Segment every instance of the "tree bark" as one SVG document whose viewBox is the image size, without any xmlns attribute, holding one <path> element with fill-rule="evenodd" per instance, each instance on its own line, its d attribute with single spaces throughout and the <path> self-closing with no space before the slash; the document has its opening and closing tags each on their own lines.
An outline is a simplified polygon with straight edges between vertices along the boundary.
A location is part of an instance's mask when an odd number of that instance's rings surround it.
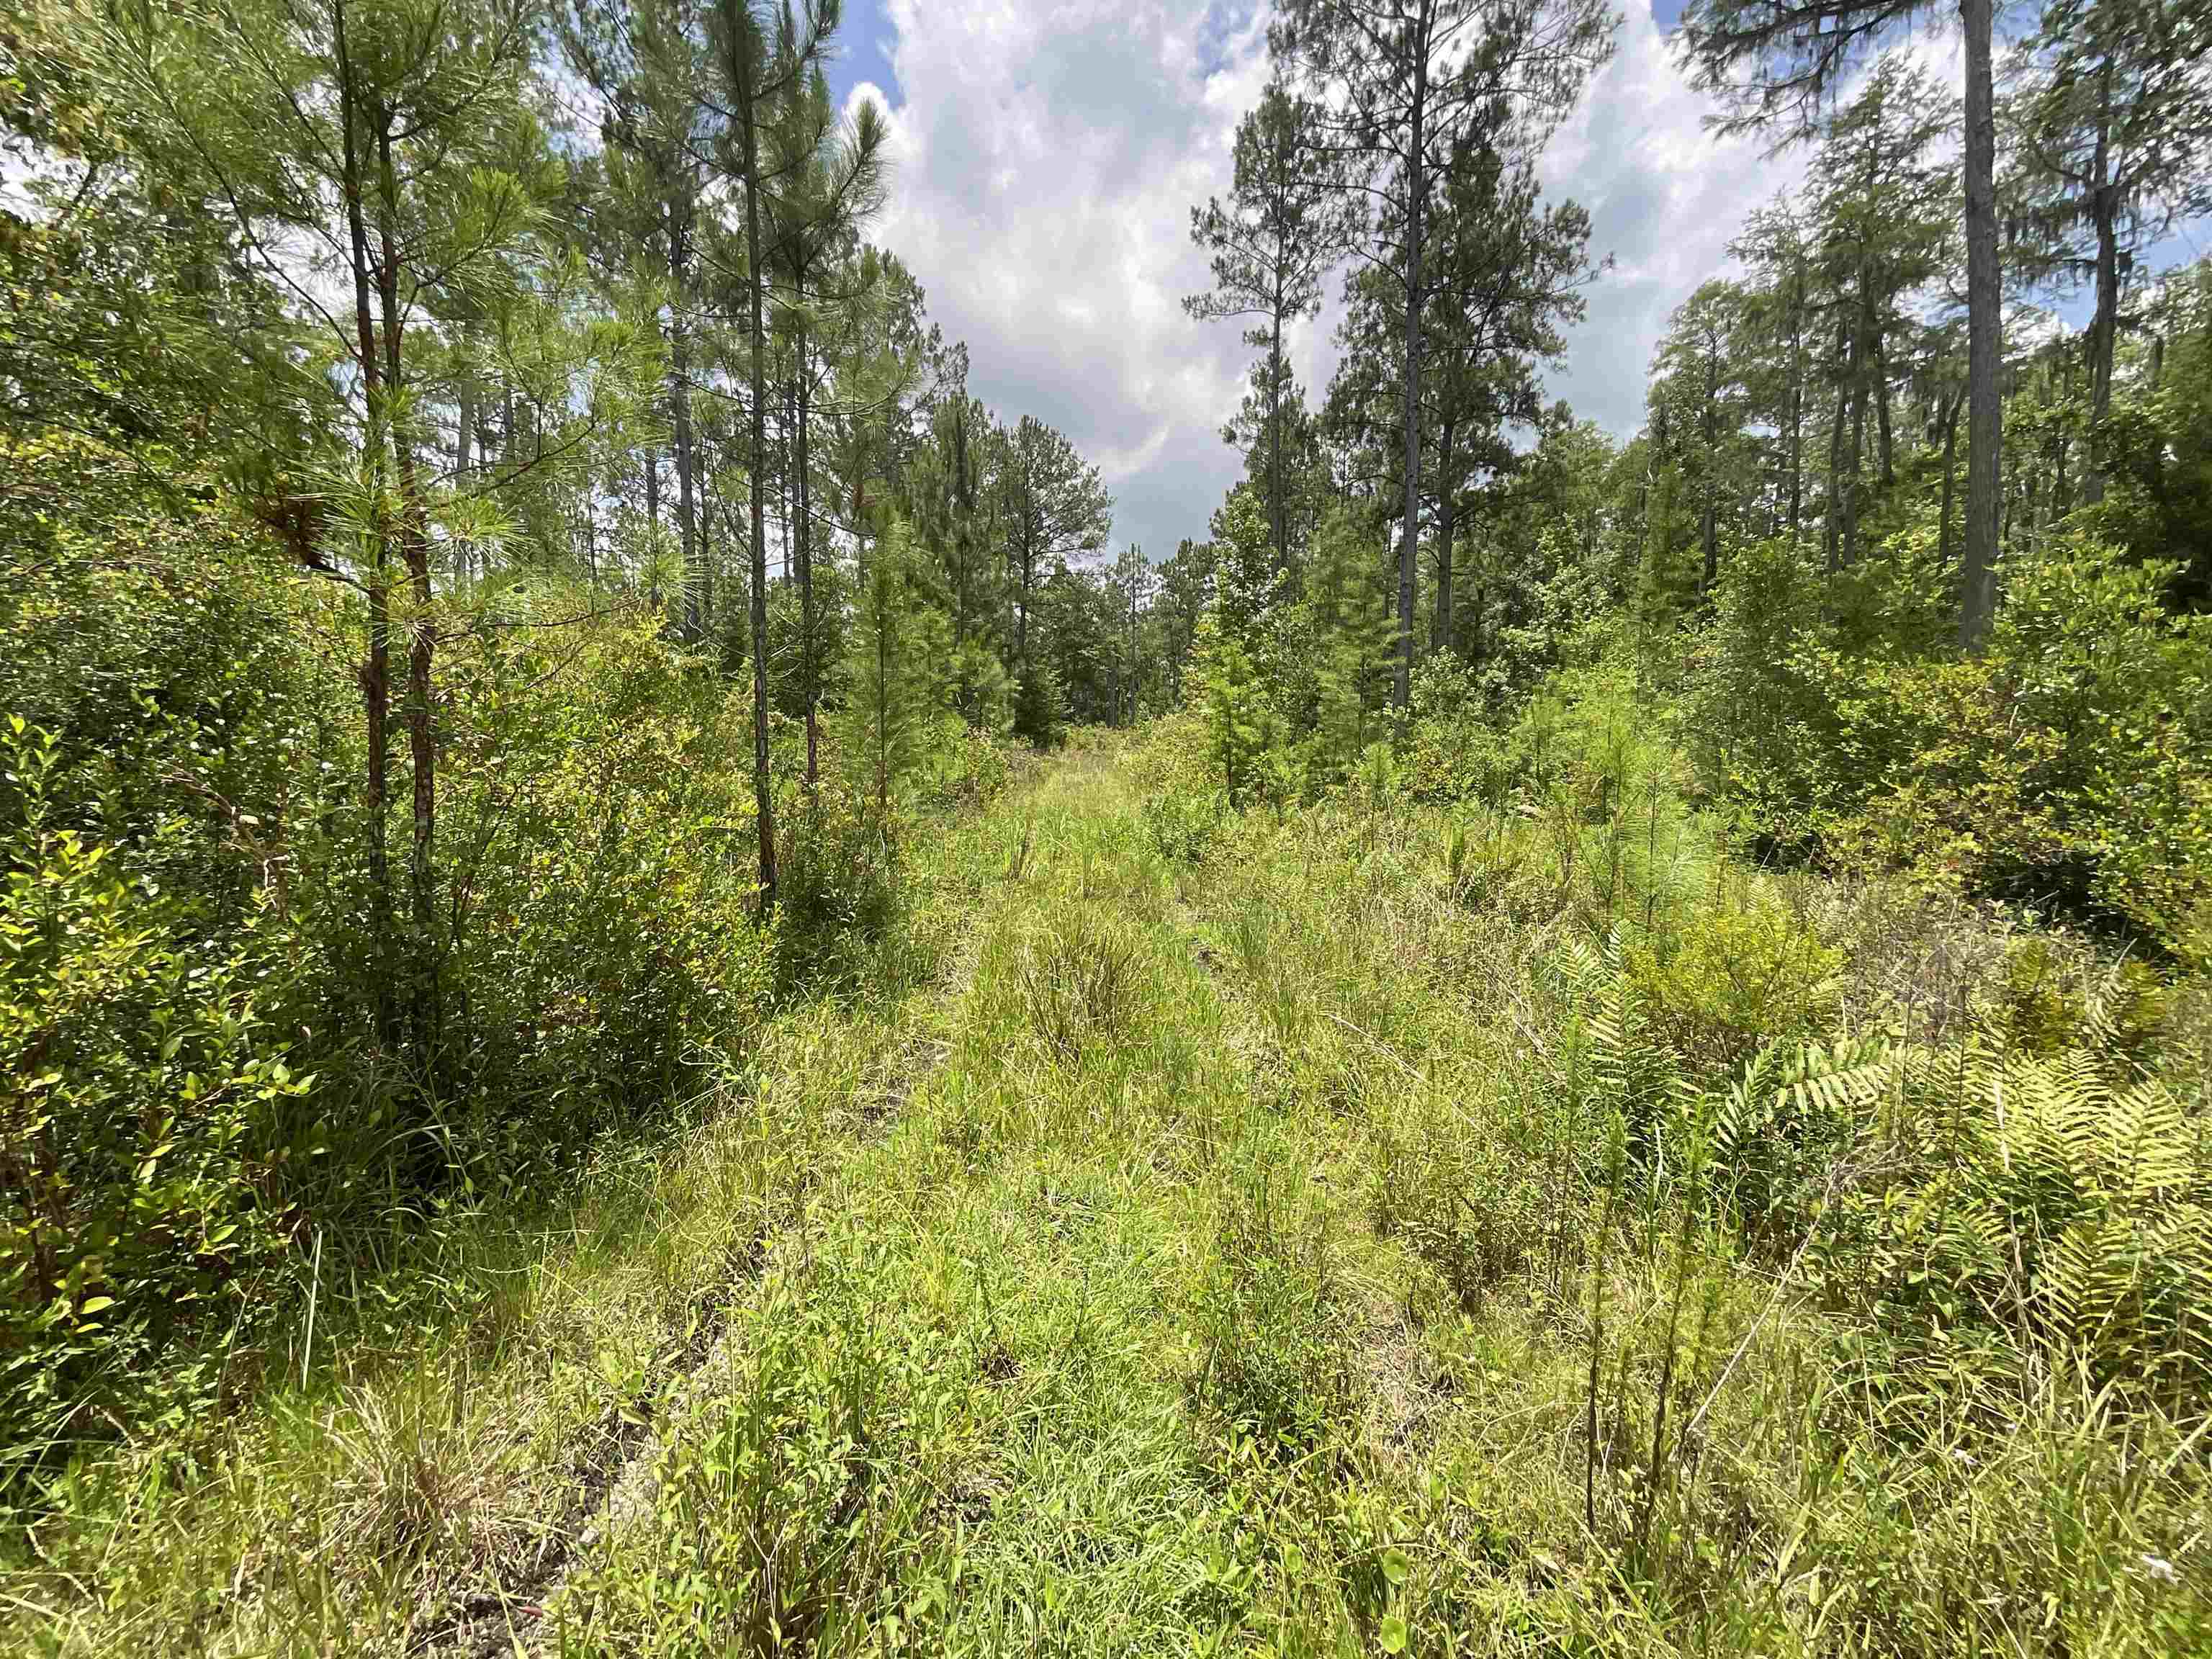
<svg viewBox="0 0 2212 1659">
<path fill-rule="evenodd" d="M 1282 297 L 1279 275 L 1272 323 L 1269 368 L 1269 479 L 1272 517 L 1276 550 L 1276 572 L 1279 576 L 1288 570 L 1287 532 L 1281 450 Z"/>
<path fill-rule="evenodd" d="M 1441 424 L 1438 477 L 1437 580 L 1431 649 L 1439 652 L 1450 650 L 1454 645 L 1453 589 L 1453 565 L 1455 505 L 1452 464 L 1455 422 L 1447 419 Z"/>
<path fill-rule="evenodd" d="M 407 573 L 410 603 L 405 720 L 410 746 L 412 817 L 410 863 L 410 912 L 415 959 L 411 978 L 412 1033 L 418 1061 L 428 1065 L 434 1053 L 440 1004 L 438 981 L 441 953 L 434 938 L 435 746 L 431 714 L 434 631 L 430 614 L 433 599 L 427 516 L 412 441 L 395 420 L 390 427 L 399 501 L 398 546 Z M 387 118 L 378 132 L 380 208 L 380 289 L 386 387 L 395 392 L 404 386 L 404 319 L 399 293 L 398 204 L 391 123 Z"/>
<path fill-rule="evenodd" d="M 2117 241 L 2118 191 L 2109 179 L 2112 64 L 2108 55 L 2100 68 L 2099 125 L 2094 156 L 2091 205 L 2096 235 L 2096 301 L 2091 331 L 2092 401 L 2089 440 L 2090 463 L 2082 482 L 2083 501 L 2093 505 L 2102 501 L 2105 489 L 2105 459 L 2102 451 L 2103 429 L 2109 412 L 2119 296 L 2119 276 Z"/>
<path fill-rule="evenodd" d="M 649 447 L 641 452 L 648 532 L 648 602 L 656 615 L 659 612 L 662 602 L 658 558 L 653 550 L 659 527 L 659 481 L 657 451 Z"/>
<path fill-rule="evenodd" d="M 689 393 L 690 362 L 688 324 L 684 309 L 688 263 L 689 208 L 672 193 L 667 207 L 671 295 L 670 363 L 668 384 L 678 491 L 679 541 L 684 577 L 684 623 L 686 641 L 696 643 L 703 637 L 705 626 L 705 586 L 695 507 L 695 452 L 691 404 Z"/>
<path fill-rule="evenodd" d="M 805 738 L 805 782 L 811 793 L 817 787 L 818 769 L 817 617 L 811 568 L 811 529 L 809 436 L 811 400 L 805 325 L 801 310 L 793 337 L 795 374 L 793 455 L 796 476 L 797 572 L 801 599 L 801 671 Z M 795 294 L 803 308 L 803 286 Z"/>
<path fill-rule="evenodd" d="M 1993 0 L 1960 0 L 1966 67 L 1964 181 L 1968 301 L 1968 449 L 1960 642 L 1967 650 L 1979 648 L 1994 620 L 2000 510 L 2002 320 L 1998 233 L 1994 175 L 1996 146 L 1992 64 Z"/>
<path fill-rule="evenodd" d="M 733 87 L 738 95 L 748 258 L 750 477 L 749 480 L 751 580 L 750 615 L 753 653 L 754 777 L 758 846 L 758 879 L 763 911 L 775 902 L 777 877 L 768 719 L 765 505 L 761 467 L 766 453 L 766 370 L 762 291 L 761 184 L 758 155 L 758 89 L 754 78 L 747 27 L 730 30 Z"/>
<path fill-rule="evenodd" d="M 1953 510 L 1956 477 L 1955 458 L 1956 437 L 1962 394 L 1954 393 L 1948 399 L 1943 413 L 1943 473 L 1939 524 L 1939 567 L 1948 568 L 1952 555 L 1953 534 Z"/>
<path fill-rule="evenodd" d="M 1397 599 L 1398 639 L 1393 692 L 1394 706 L 1402 720 L 1409 711 L 1419 496 L 1419 392 L 1422 339 L 1421 257 L 1425 187 L 1425 155 L 1427 83 L 1427 0 L 1420 0 L 1421 20 L 1413 30 L 1416 53 L 1411 121 L 1411 141 L 1407 156 L 1407 237 L 1405 277 L 1403 421 L 1403 515 Z"/>
<path fill-rule="evenodd" d="M 389 786 L 390 625 L 387 575 L 388 531 L 380 506 L 389 420 L 374 314 L 360 129 L 363 118 L 352 79 L 344 0 L 334 0 L 333 37 L 338 70 L 344 192 L 355 310 L 357 362 L 362 379 L 366 422 L 366 459 L 378 505 L 372 517 L 368 571 L 364 581 L 368 613 L 368 659 L 362 677 L 367 754 L 364 798 L 366 859 L 370 886 L 371 936 L 368 974 L 379 1041 L 389 1044 L 397 1035 L 390 964 L 393 915 L 386 838 Z"/>
<path fill-rule="evenodd" d="M 1702 568 L 1700 592 L 1710 594 L 1717 577 L 1717 398 L 1719 346 L 1717 340 L 1708 340 L 1706 354 L 1706 381 L 1702 435 L 1705 447 L 1701 520 Z"/>
<path fill-rule="evenodd" d="M 1842 568 L 1842 521 L 1845 510 L 1844 503 L 1844 443 L 1850 396 L 1848 359 L 1839 322 L 1838 356 L 1843 360 L 1844 370 L 1838 380 L 1835 408 L 1829 434 L 1829 450 L 1824 515 L 1824 536 L 1826 571 L 1832 575 Z"/>
<path fill-rule="evenodd" d="M 1804 402 L 1803 303 L 1803 278 L 1802 268 L 1793 272 L 1794 296 L 1792 309 L 1792 359 L 1790 392 L 1790 524 L 1794 543 L 1802 533 L 1803 470 L 1802 431 Z"/>
</svg>

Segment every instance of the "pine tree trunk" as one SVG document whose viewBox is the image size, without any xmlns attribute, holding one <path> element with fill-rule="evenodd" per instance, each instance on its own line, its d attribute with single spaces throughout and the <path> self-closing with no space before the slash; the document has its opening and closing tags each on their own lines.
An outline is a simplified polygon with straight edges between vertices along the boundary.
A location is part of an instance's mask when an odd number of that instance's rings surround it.
<svg viewBox="0 0 2212 1659">
<path fill-rule="evenodd" d="M 1997 218 L 1994 176 L 1996 144 L 1992 63 L 1993 0 L 1960 0 L 1966 64 L 1964 161 L 1969 349 L 1967 477 L 1960 641 L 1968 650 L 1979 647 L 1994 620 L 2000 511 L 2002 314 Z"/>
<path fill-rule="evenodd" d="M 1717 508 L 1718 343 L 1710 341 L 1706 355 L 1706 381 L 1703 424 L 1705 455 L 1701 519 L 1702 568 L 1700 592 L 1710 594 L 1717 578 Z"/>
<path fill-rule="evenodd" d="M 1413 29 L 1416 52 L 1407 177 L 1408 200 L 1404 329 L 1402 531 L 1398 575 L 1397 615 L 1398 639 L 1393 692 L 1394 706 L 1402 719 L 1409 710 L 1419 516 L 1419 403 L 1422 343 L 1422 258 L 1428 31 L 1425 26 L 1426 0 L 1421 0 L 1422 21 Z"/>
<path fill-rule="evenodd" d="M 1844 477 L 1844 443 L 1850 391 L 1847 359 L 1839 322 L 1838 356 L 1845 366 L 1838 380 L 1835 408 L 1831 424 L 1824 518 L 1825 563 L 1831 575 L 1841 568 L 1843 548 L 1842 532 Z"/>
<path fill-rule="evenodd" d="M 2090 350 L 2093 384 L 2089 441 L 2090 463 L 2081 486 L 2084 501 L 2093 505 L 2102 501 L 2105 490 L 2104 427 L 2109 413 L 2119 295 L 2117 235 L 2118 191 L 2109 179 L 2112 64 L 2108 55 L 2100 69 L 2099 125 L 2093 164 L 2091 205 L 2096 235 L 2096 300 L 2091 332 Z"/>
<path fill-rule="evenodd" d="M 441 954 L 434 939 L 435 750 L 431 714 L 434 635 L 430 613 L 433 599 L 427 514 L 412 440 L 396 420 L 390 426 L 399 512 L 397 541 L 407 574 L 410 607 L 404 722 L 408 732 L 411 775 L 410 908 L 415 958 L 410 976 L 412 1037 L 418 1061 L 428 1065 L 433 1056 L 439 1004 L 438 970 Z M 404 386 L 398 237 L 398 184 L 389 124 L 378 134 L 380 262 L 378 273 L 386 389 L 396 393 Z"/>
<path fill-rule="evenodd" d="M 811 577 L 811 528 L 809 438 L 811 400 L 803 310 L 793 334 L 796 371 L 794 450 L 798 524 L 797 565 L 801 601 L 801 674 L 805 709 L 805 781 L 810 793 L 817 787 L 818 771 L 817 631 L 816 599 Z M 804 305 L 803 278 L 794 295 L 800 307 Z"/>
<path fill-rule="evenodd" d="M 749 480 L 751 580 L 750 613 L 753 658 L 754 781 L 758 842 L 758 879 L 763 911 L 775 902 L 777 872 L 769 760 L 767 647 L 765 507 L 762 469 L 766 453 L 767 385 L 762 290 L 761 185 L 758 154 L 758 97 L 746 30 L 731 29 L 732 81 L 737 93 L 745 201 L 749 344 L 750 474 Z"/>
<path fill-rule="evenodd" d="M 370 940 L 368 973 L 379 1041 L 389 1045 L 397 1036 L 391 959 L 393 912 L 386 836 L 389 792 L 390 642 L 388 526 L 380 507 L 373 514 L 369 571 L 364 582 L 368 611 L 368 660 L 362 676 L 367 755 L 363 805 L 366 819 L 366 859 L 370 886 Z M 366 459 L 377 501 L 382 499 L 382 477 L 387 459 L 390 418 L 372 303 L 370 246 L 363 205 L 365 188 L 359 131 L 366 112 L 357 105 L 351 74 L 345 0 L 334 0 L 333 39 L 338 70 L 345 203 L 355 305 L 357 361 L 363 385 L 367 431 Z"/>
<path fill-rule="evenodd" d="M 1269 365 L 1269 472 L 1271 509 L 1276 550 L 1276 571 L 1279 575 L 1288 571 L 1287 529 L 1281 450 L 1282 309 L 1281 287 L 1279 278 L 1273 318 Z"/>
<path fill-rule="evenodd" d="M 1790 431 L 1790 483 L 1789 520 L 1793 542 L 1798 538 L 1802 531 L 1803 483 L 1802 430 L 1804 404 L 1803 301 L 1802 270 L 1792 274 L 1796 287 L 1792 312 L 1791 368 Z"/>
<path fill-rule="evenodd" d="M 1452 464 L 1455 422 L 1447 419 L 1441 425 L 1438 477 L 1437 573 L 1431 649 L 1439 652 L 1450 650 L 1454 645 L 1453 589 L 1453 564 L 1455 508 Z"/>
<path fill-rule="evenodd" d="M 669 269 L 671 283 L 670 363 L 668 382 L 678 493 L 679 540 L 684 586 L 684 626 L 686 641 L 695 643 L 703 637 L 705 624 L 705 587 L 695 507 L 695 452 L 690 393 L 690 343 L 685 307 L 689 208 L 672 198 L 668 204 Z"/>
<path fill-rule="evenodd" d="M 648 599 L 650 606 L 657 617 L 661 609 L 662 597 L 659 581 L 659 567 L 654 545 L 659 527 L 659 486 L 657 450 L 648 446 L 642 453 L 648 538 Z"/>
<path fill-rule="evenodd" d="M 1953 538 L 1953 511 L 1956 477 L 1955 457 L 1957 429 L 1963 394 L 1954 393 L 1948 400 L 1943 413 L 1943 472 L 1939 523 L 1939 567 L 1948 568 L 1952 554 Z"/>
</svg>

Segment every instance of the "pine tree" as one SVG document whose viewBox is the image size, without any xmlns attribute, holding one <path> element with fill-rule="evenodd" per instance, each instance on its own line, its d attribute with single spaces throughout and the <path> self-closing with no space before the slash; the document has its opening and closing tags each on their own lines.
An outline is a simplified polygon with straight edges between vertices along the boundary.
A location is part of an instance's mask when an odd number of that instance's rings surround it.
<svg viewBox="0 0 2212 1659">
<path fill-rule="evenodd" d="M 940 725 L 947 717 L 947 688 L 942 666 L 948 653 L 950 629 L 927 589 L 927 569 L 906 520 L 895 517 L 861 572 L 848 634 L 842 744 L 856 795 L 869 802 L 880 819 L 889 820 L 896 801 L 926 764 Z"/>
<path fill-rule="evenodd" d="M 1256 787 L 1261 763 L 1274 739 L 1276 724 L 1265 684 L 1249 652 L 1226 623 L 1218 603 L 1199 624 L 1188 682 L 1188 701 L 1204 720 L 1210 759 L 1220 775 L 1231 805 L 1242 805 Z"/>
<path fill-rule="evenodd" d="M 2178 221 L 2212 212 L 2212 79 L 2203 61 L 2212 45 L 2212 7 L 2204 0 L 2053 0 L 2016 59 L 2003 112 L 2010 167 L 2003 181 L 2023 273 L 2033 280 L 2067 286 L 2087 282 L 2095 298 L 2089 334 L 2091 459 L 2082 493 L 2092 502 L 2102 498 L 2105 471 L 2100 434 L 2111 407 L 2112 374 L 2124 298 L 2140 254 L 2167 235 Z"/>
<path fill-rule="evenodd" d="M 1360 526 L 1352 509 L 1340 506 L 1325 516 L 1316 535 L 1300 631 L 1315 663 L 1316 703 L 1309 771 L 1319 776 L 1341 776 L 1353 768 L 1370 744 L 1387 738 L 1387 707 L 1395 629 L 1391 617 L 1384 548 Z"/>
<path fill-rule="evenodd" d="M 1577 100 L 1587 78 L 1611 56 L 1616 18 L 1599 0 L 1286 0 L 1270 30 L 1271 48 L 1303 83 L 1321 111 L 1321 150 L 1344 167 L 1345 187 L 1381 204 L 1368 225 L 1376 264 L 1393 284 L 1402 343 L 1400 368 L 1401 537 L 1397 609 L 1401 634 L 1393 701 L 1402 714 L 1408 707 L 1421 500 L 1422 376 L 1432 272 L 1426 263 L 1437 179 L 1484 143 L 1503 154 L 1534 155 Z"/>
<path fill-rule="evenodd" d="M 1217 198 L 1191 212 L 1191 238 L 1208 253 L 1214 286 L 1208 293 L 1185 297 L 1183 307 L 1194 319 L 1258 319 L 1243 336 L 1245 343 L 1265 351 L 1252 370 L 1253 446 L 1260 468 L 1279 571 L 1291 566 L 1291 469 L 1295 461 L 1285 422 L 1295 392 L 1285 353 L 1285 328 L 1318 313 L 1323 275 L 1341 256 L 1355 219 L 1326 146 L 1322 111 L 1278 82 L 1267 86 L 1258 106 L 1241 120 L 1234 140 L 1232 189 L 1226 206 Z M 1245 435 L 1233 422 L 1226 435 L 1235 443 Z"/>
<path fill-rule="evenodd" d="M 1688 0 L 1675 39 L 1698 88 L 1719 96 L 1727 106 L 1723 131 L 1778 130 L 1785 141 L 1817 135 L 1827 105 L 1856 63 L 1929 9 L 1923 0 Z M 1960 638 L 1967 647 L 1979 647 L 1994 620 L 2001 497 L 2002 302 L 1996 184 L 1996 127 L 1994 92 L 1994 0 L 1960 0 L 1958 9 L 1966 59 L 1962 223 L 1966 250 L 1969 459 Z"/>
</svg>

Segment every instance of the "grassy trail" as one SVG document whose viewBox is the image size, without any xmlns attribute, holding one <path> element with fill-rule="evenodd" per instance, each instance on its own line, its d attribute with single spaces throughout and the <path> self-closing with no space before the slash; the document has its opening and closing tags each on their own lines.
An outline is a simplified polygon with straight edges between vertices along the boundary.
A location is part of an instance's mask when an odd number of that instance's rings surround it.
<svg viewBox="0 0 2212 1659">
<path fill-rule="evenodd" d="M 1340 815 L 1246 821 L 1203 859 L 1171 861 L 1146 825 L 1141 751 L 1079 749 L 1020 779 L 988 810 L 914 838 L 901 994 L 807 1005 L 777 1019 L 736 1078 L 681 1135 L 597 1173 L 552 1225 L 477 1239 L 426 1309 L 356 1295 L 328 1326 L 324 1367 L 167 1461 L 136 1454 L 93 1474 L 0 1586 L 0 1650 L 79 1654 L 1244 1654 L 1940 1651 L 1960 1615 L 1948 1589 L 1976 1563 L 1993 1622 L 2024 1607 L 2075 1653 L 2178 1650 L 2202 1610 L 2124 1575 L 2193 1512 L 2189 1492 L 2112 1500 L 2087 1439 L 2078 1469 L 2037 1465 L 2069 1433 L 1900 1446 L 1829 1390 L 1827 1329 L 1777 1272 L 1671 1221 L 1598 1227 L 1604 1138 L 1562 962 L 1587 960 L 1560 918 L 1470 908 L 1419 831 Z M 2019 1544 L 2021 1493 L 2039 1495 L 2051 1550 Z M 1870 1575 L 1851 1626 L 1835 1613 L 1845 1571 Z"/>
<path fill-rule="evenodd" d="M 811 1007 L 778 1022 L 734 1092 L 660 1155 L 597 1174 L 573 1211 L 531 1237 L 474 1241 L 440 1310 L 325 1312 L 326 1369 L 173 1461 L 128 1459 L 88 1474 L 67 1516 L 0 1580 L 0 1633 L 34 1652 L 589 1652 L 774 1650 L 1174 1651 L 1237 1626 L 1256 1597 L 1301 1595 L 1300 1577 L 1255 1553 L 1254 1432 L 1209 1408 L 1208 1389 L 1305 1385 L 1297 1377 L 1221 1382 L 1241 1314 L 1216 1248 L 1256 1171 L 1262 1228 L 1304 1207 L 1306 1176 L 1256 1101 L 1253 1019 L 1220 986 L 1224 948 L 1140 831 L 1136 784 L 1123 763 L 1079 752 L 1016 786 L 988 812 L 915 846 L 915 946 L 930 970 L 896 1003 Z"/>
</svg>

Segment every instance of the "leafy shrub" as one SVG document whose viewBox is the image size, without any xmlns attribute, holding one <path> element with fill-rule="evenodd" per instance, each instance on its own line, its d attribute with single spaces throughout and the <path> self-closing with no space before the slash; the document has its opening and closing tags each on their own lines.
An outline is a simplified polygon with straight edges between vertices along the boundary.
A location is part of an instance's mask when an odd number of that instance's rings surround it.
<svg viewBox="0 0 2212 1659">
<path fill-rule="evenodd" d="M 894 852 L 887 830 L 862 804 L 841 792 L 826 790 L 790 816 L 779 855 L 775 956 L 778 982 L 794 988 L 854 981 L 871 951 L 891 935 L 902 915 Z"/>
<path fill-rule="evenodd" d="M 568 1164 L 601 1131 L 670 1097 L 703 1046 L 743 1039 L 769 986 L 748 862 L 731 851 L 750 820 L 739 709 L 719 682 L 686 666 L 645 619 L 575 621 L 573 593 L 508 580 L 452 617 L 468 645 L 441 653 L 437 836 L 427 921 L 412 915 L 376 949 L 369 848 L 406 844 L 406 761 L 398 757 L 386 824 L 366 817 L 359 696 L 347 664 L 363 636 L 336 585 L 302 583 L 212 500 L 182 508 L 91 495 L 98 508 L 46 521 L 44 557 L 0 576 L 0 705 L 9 754 L 0 786 L 8 1041 L 41 1060 L 7 1097 L 0 1267 L 9 1401 L 33 1416 L 4 1425 L 9 1441 L 39 1453 L 41 1435 L 102 1433 L 212 1375 L 191 1350 L 217 1330 L 248 1346 L 308 1273 L 283 1255 L 315 1236 L 337 1252 L 441 1190 L 459 1195 Z M 403 1037 L 375 1014 L 393 1000 L 412 1018 Z"/>
<path fill-rule="evenodd" d="M 56 738 L 15 720 L 0 737 L 21 820 L 4 842 L 6 889 L 0 899 L 0 1048 L 14 1058 L 0 1112 L 0 1472 L 18 1457 L 40 1455 L 70 1418 L 101 1396 L 130 1401 L 134 1376 L 173 1334 L 219 1325 L 242 1312 L 247 1278 L 283 1244 L 292 1220 L 276 1179 L 287 1157 L 318 1150 L 285 1143 L 286 1105 L 308 1091 L 257 1001 L 256 987 L 276 965 L 253 926 L 220 955 L 180 944 L 182 903 L 146 884 L 126 887 L 113 848 L 56 824 L 48 785 L 62 760 Z"/>
<path fill-rule="evenodd" d="M 1447 655 L 1429 658 L 1416 667 L 1410 685 L 1411 714 L 1401 762 L 1407 788 L 1415 799 L 1440 802 L 1471 799 L 1495 804 L 1502 800 L 1514 779 L 1514 768 L 1504 740 L 1489 718 L 1474 671 Z"/>
<path fill-rule="evenodd" d="M 1821 941 L 1809 920 L 1787 904 L 1755 888 L 1737 906 L 1721 905 L 1692 913 L 1668 950 L 1662 945 L 1638 944 L 1627 952 L 1631 976 L 1656 1032 L 1691 1061 L 1709 1069 L 1729 1068 L 1767 1042 L 1799 1042 L 1825 1030 L 1834 1012 L 1842 955 Z"/>
<path fill-rule="evenodd" d="M 988 805 L 1004 792 L 1013 775 L 1013 760 L 1005 743 L 987 731 L 964 726 L 950 747 L 949 760 L 938 789 L 940 799 L 978 808 Z"/>
<path fill-rule="evenodd" d="M 1227 806 L 1225 798 L 1215 792 L 1192 793 L 1168 791 L 1146 795 L 1141 807 L 1147 839 L 1162 857 L 1173 863 L 1195 865 L 1202 862 L 1221 830 Z"/>
<path fill-rule="evenodd" d="M 2063 533 L 2008 564 L 2006 602 L 1986 652 L 1962 660 L 1936 648 L 1928 619 L 1938 611 L 1911 540 L 1832 588 L 1802 555 L 1781 542 L 1744 548 L 1722 575 L 1713 618 L 1696 649 L 1688 706 L 1690 750 L 1705 791 L 1753 844 L 1905 868 L 1964 889 L 2120 917 L 2191 961 L 2212 936 L 2212 618 L 2175 616 L 2164 606 L 2171 567 L 2131 562 L 2076 533 Z M 1822 607 L 1841 605 L 1832 628 Z"/>
</svg>

